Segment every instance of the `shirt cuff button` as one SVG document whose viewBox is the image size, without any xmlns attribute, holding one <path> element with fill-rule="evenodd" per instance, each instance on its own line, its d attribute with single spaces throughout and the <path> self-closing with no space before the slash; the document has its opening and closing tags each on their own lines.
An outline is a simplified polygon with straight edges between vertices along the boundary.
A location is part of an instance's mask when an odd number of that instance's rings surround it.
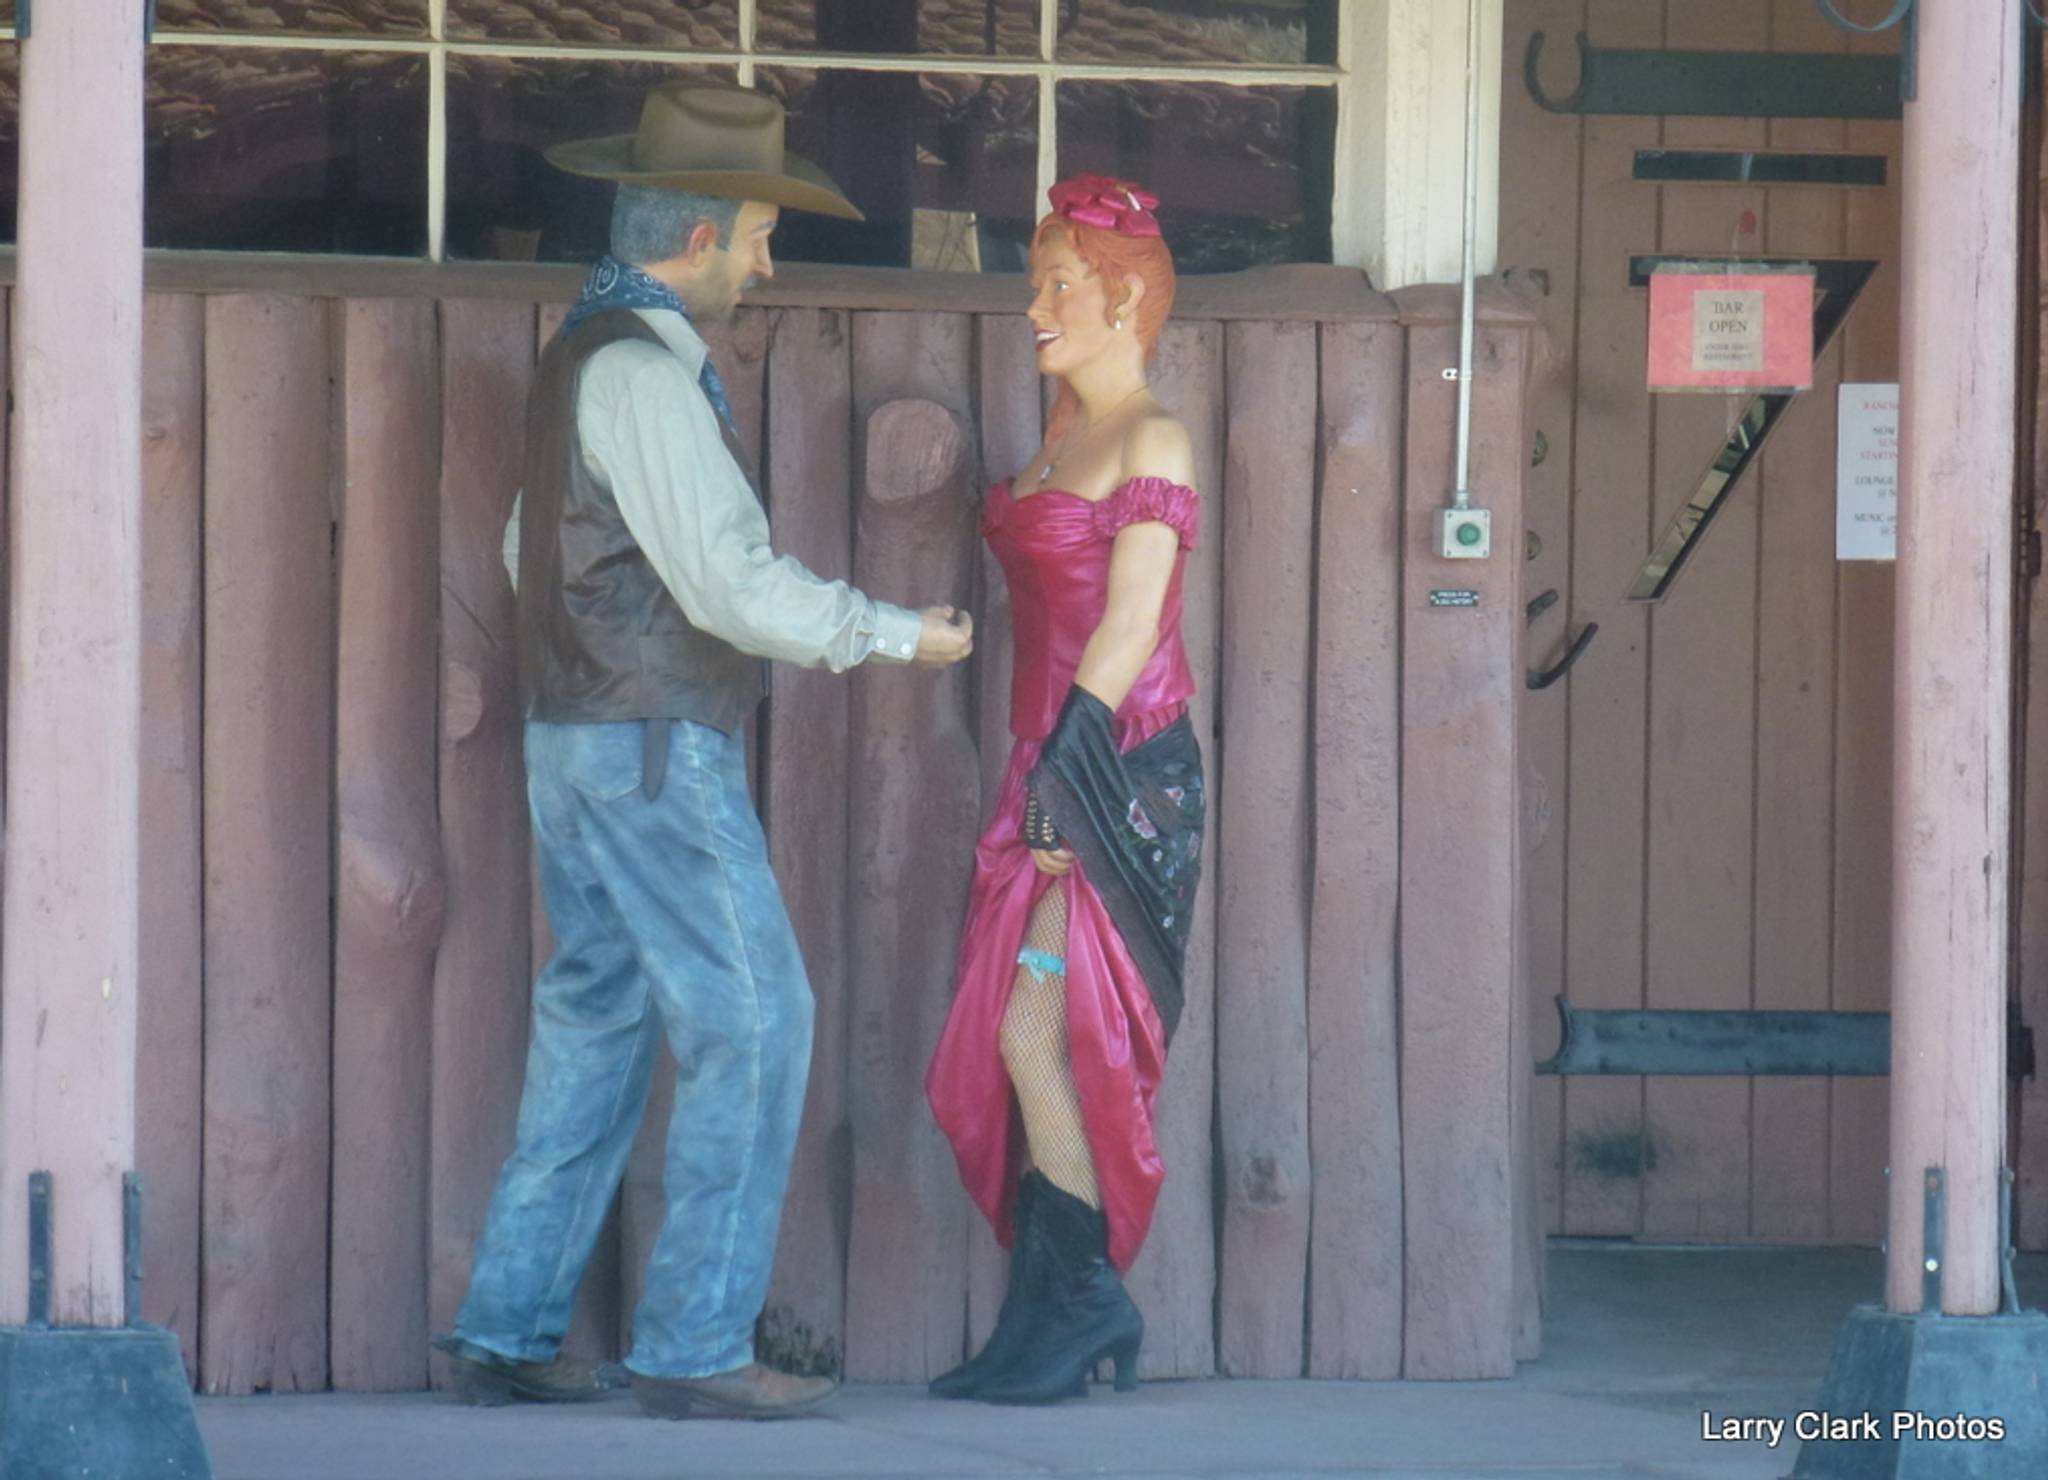
<svg viewBox="0 0 2048 1480">
<path fill-rule="evenodd" d="M 903 656 L 909 657 L 914 651 L 914 646 L 910 643 L 902 643 L 900 650 Z"/>
</svg>

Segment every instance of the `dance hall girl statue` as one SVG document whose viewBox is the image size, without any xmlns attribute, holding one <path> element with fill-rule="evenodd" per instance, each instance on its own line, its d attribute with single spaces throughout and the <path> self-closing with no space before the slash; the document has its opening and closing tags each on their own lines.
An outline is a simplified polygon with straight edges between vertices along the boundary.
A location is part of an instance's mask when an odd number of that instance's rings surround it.
<svg viewBox="0 0 2048 1480">
<path fill-rule="evenodd" d="M 988 491 L 982 529 L 1007 574 L 1015 643 L 1010 764 L 977 855 L 961 951 L 957 994 L 925 1083 L 938 1123 L 953 1145 L 965 1187 L 1012 1253 L 1008 1291 L 986 1348 L 931 1384 L 934 1395 L 1037 1404 L 1078 1395 L 1096 1362 L 1113 1358 L 1118 1389 L 1132 1388 L 1144 1321 L 1121 1282 L 1145 1239 L 1163 1178 L 1154 1106 L 1183 997 L 1183 959 L 1200 864 L 1205 799 L 1201 755 L 1186 706 L 1194 685 L 1181 634 L 1183 572 L 1200 524 L 1186 428 L 1151 397 L 1146 372 L 1175 295 L 1174 268 L 1153 213 L 1157 199 L 1129 183 L 1086 174 L 1055 186 L 1030 250 L 1038 368 L 1060 382 L 1041 449 L 1022 472 Z"/>
</svg>

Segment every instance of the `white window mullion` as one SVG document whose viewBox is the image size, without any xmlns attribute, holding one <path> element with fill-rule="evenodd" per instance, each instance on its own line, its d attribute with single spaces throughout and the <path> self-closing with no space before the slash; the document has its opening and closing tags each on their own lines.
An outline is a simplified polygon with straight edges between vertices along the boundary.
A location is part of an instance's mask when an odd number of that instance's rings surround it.
<svg viewBox="0 0 2048 1480">
<path fill-rule="evenodd" d="M 1040 0 L 1040 70 L 1038 74 L 1038 111 L 1036 192 L 1030 217 L 1034 220 L 1043 213 L 1048 192 L 1057 179 L 1058 160 L 1057 105 L 1057 71 L 1055 66 L 1058 32 L 1058 0 Z"/>
<path fill-rule="evenodd" d="M 428 55 L 427 204 L 427 254 L 430 261 L 444 261 L 447 208 L 447 87 L 446 0 L 428 0 L 429 37 L 434 46 Z"/>
<path fill-rule="evenodd" d="M 756 79 L 756 63 L 755 52 L 757 41 L 759 0 L 739 0 L 738 19 L 738 43 L 740 54 L 737 77 L 740 86 L 752 88 Z"/>
<path fill-rule="evenodd" d="M 1039 116 L 1037 147 L 1036 195 L 1031 216 L 1034 220 L 1046 210 L 1047 193 L 1057 178 L 1058 162 L 1057 111 L 1057 79 L 1054 70 L 1048 67 L 1038 78 Z"/>
</svg>

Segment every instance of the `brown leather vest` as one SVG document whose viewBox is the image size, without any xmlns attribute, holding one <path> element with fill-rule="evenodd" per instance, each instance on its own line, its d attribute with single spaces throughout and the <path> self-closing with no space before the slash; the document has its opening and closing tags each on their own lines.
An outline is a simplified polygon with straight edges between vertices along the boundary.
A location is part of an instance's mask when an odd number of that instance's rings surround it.
<svg viewBox="0 0 2048 1480">
<path fill-rule="evenodd" d="M 629 531 L 611 492 L 593 477 L 583 455 L 575 412 L 582 368 L 603 347 L 631 338 L 661 344 L 660 337 L 631 311 L 594 314 L 567 337 L 558 333 L 543 352 L 529 398 L 519 553 L 518 652 L 522 694 L 528 718 L 566 723 L 683 718 L 736 733 L 767 691 L 764 663 L 691 624 Z"/>
</svg>

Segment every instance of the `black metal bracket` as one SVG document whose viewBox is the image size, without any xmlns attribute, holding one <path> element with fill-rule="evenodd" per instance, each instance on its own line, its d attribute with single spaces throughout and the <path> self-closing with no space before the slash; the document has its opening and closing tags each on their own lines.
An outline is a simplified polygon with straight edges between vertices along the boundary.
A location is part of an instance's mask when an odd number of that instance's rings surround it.
<svg viewBox="0 0 2048 1480">
<path fill-rule="evenodd" d="M 1575 90 L 1561 98 L 1545 94 L 1538 73 L 1546 33 L 1531 34 L 1524 58 L 1524 82 L 1536 104 L 1555 113 L 1649 116 L 1671 115 L 1764 118 L 1897 118 L 1902 116 L 1902 60 L 1883 55 L 1594 48 L 1580 32 L 1576 37 L 1581 77 Z"/>
<path fill-rule="evenodd" d="M 2002 1301 L 2001 1314 L 2018 1315 L 2021 1310 L 2015 1275 L 2012 1209 L 2016 1178 L 2012 1167 L 2002 1167 L 2000 1173 L 2000 1249 Z"/>
<path fill-rule="evenodd" d="M 28 1326 L 35 1328 L 47 1327 L 50 1320 L 52 1284 L 51 1261 L 52 1178 L 49 1171 L 32 1171 L 29 1176 L 29 1279 Z"/>
<path fill-rule="evenodd" d="M 1660 601 L 1666 596 L 1715 515 L 1723 507 L 1791 405 L 1794 395 L 1776 392 L 1756 392 L 1651 551 L 1625 596 L 1630 601 Z M 1730 271 L 1739 267 L 1808 264 L 1815 269 L 1813 356 L 1818 364 L 1879 264 L 1875 260 L 1763 257 L 1730 264 Z M 1692 262 L 1688 257 L 1651 254 L 1630 257 L 1628 282 L 1633 287 L 1647 287 L 1651 274 L 1664 262 Z"/>
<path fill-rule="evenodd" d="M 1942 1311 L 1942 1281 L 1945 1221 L 1945 1175 L 1940 1167 L 1927 1167 L 1924 1175 L 1923 1248 L 1923 1279 L 1922 1314 L 1940 1315 Z"/>
<path fill-rule="evenodd" d="M 139 1172 L 127 1172 L 123 1177 L 124 1299 L 124 1316 L 126 1324 L 132 1327 L 143 1325 L 142 1281 L 143 1275 L 142 1181 Z"/>
<path fill-rule="evenodd" d="M 1560 993 L 1555 999 L 1561 1021 L 1558 1050 L 1535 1066 L 1540 1075 L 1618 1074 L 1883 1076 L 1890 1072 L 1890 1015 L 1886 1012 L 1579 1009 Z M 2009 1079 L 2033 1078 L 2032 1029 L 2021 1019 L 2016 1004 L 2008 1004 L 2006 1067 Z"/>
<path fill-rule="evenodd" d="M 1559 994 L 1560 1036 L 1558 1052 L 1535 1067 L 1538 1074 L 1803 1075 L 1884 1075 L 1890 1068 L 1889 1014 L 1879 1013 L 1771 1011 L 1631 1010 L 1576 1009 Z"/>
</svg>

